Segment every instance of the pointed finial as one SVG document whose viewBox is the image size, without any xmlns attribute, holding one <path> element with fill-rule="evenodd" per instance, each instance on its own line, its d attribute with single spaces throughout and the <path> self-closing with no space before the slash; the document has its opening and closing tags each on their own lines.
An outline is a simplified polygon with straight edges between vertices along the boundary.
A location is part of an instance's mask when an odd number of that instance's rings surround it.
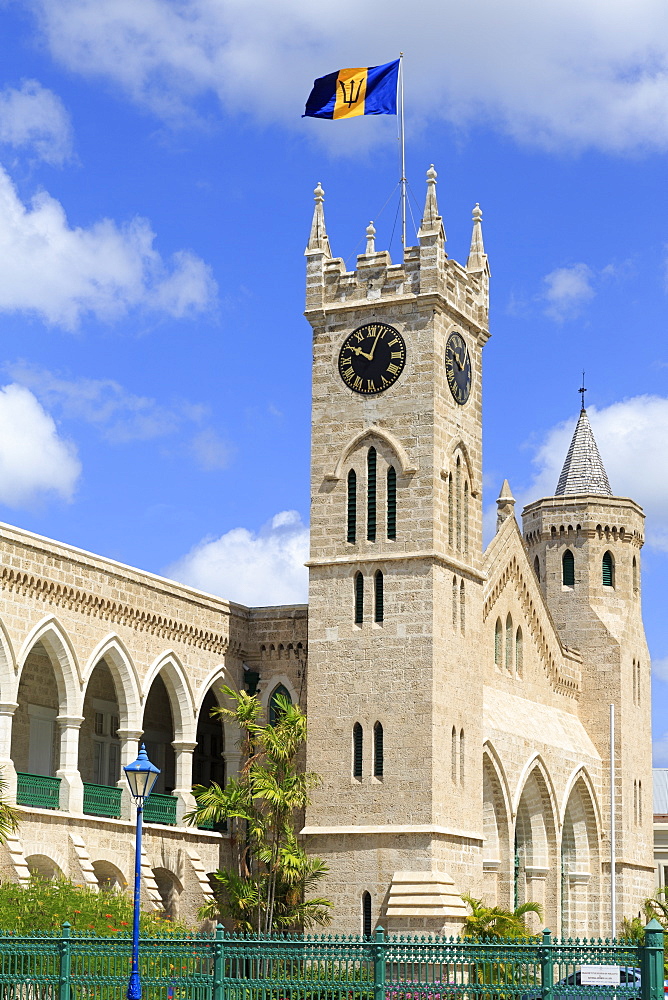
<svg viewBox="0 0 668 1000">
<path fill-rule="evenodd" d="M 515 499 L 513 495 L 507 479 L 504 479 L 499 496 L 497 499 L 497 533 L 504 522 L 509 518 L 514 516 L 514 511 Z"/>
<path fill-rule="evenodd" d="M 437 197 L 436 193 L 437 173 L 432 163 L 426 173 L 427 183 L 427 191 L 424 210 L 418 237 L 430 235 L 440 235 L 444 242 L 446 238 L 442 220 L 438 211 Z"/>
<path fill-rule="evenodd" d="M 314 196 L 315 204 L 310 234 L 307 247 L 307 251 L 321 251 L 330 259 L 332 255 L 326 231 L 324 215 L 324 191 L 319 181 L 314 190 Z"/>
<path fill-rule="evenodd" d="M 366 229 L 366 254 L 371 254 L 375 253 L 375 240 L 376 230 L 372 221 L 371 220 Z"/>
<path fill-rule="evenodd" d="M 485 253 L 482 232 L 482 211 L 478 202 L 472 212 L 473 227 L 470 250 L 467 262 L 467 269 L 471 271 L 481 271 L 485 269 L 487 265 L 487 257 Z"/>
<path fill-rule="evenodd" d="M 582 376 L 582 386 L 577 390 L 581 395 L 581 412 L 585 410 L 585 394 L 587 390 L 585 386 L 585 372 L 583 369 Z"/>
</svg>

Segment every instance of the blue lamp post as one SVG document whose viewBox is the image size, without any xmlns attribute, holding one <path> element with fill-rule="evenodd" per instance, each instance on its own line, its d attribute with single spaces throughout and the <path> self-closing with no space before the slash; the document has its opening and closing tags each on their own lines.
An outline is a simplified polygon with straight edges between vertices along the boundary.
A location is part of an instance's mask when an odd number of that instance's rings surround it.
<svg viewBox="0 0 668 1000">
<path fill-rule="evenodd" d="M 146 799 L 150 794 L 161 771 L 149 761 L 144 745 L 142 743 L 137 759 L 132 763 L 124 767 L 131 794 L 136 804 L 137 810 L 135 864 L 132 957 L 132 968 L 126 996 L 128 1000 L 141 1000 L 142 992 L 138 966 L 139 944 L 140 888 L 142 825 L 143 806 Z"/>
</svg>

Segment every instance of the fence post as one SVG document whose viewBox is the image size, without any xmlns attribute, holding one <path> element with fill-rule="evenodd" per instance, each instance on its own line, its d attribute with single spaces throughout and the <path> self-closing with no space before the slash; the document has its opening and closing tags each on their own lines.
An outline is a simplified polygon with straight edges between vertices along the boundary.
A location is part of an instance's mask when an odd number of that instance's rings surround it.
<svg viewBox="0 0 668 1000">
<path fill-rule="evenodd" d="M 541 992 L 542 1000 L 550 1000 L 554 981 L 554 967 L 552 951 L 551 933 L 549 929 L 544 929 L 542 935 L 542 945 L 540 949 L 541 975 Z"/>
<path fill-rule="evenodd" d="M 224 928 L 219 922 L 216 928 L 214 942 L 214 966 L 213 989 L 213 1000 L 224 1000 L 224 986 L 225 968 L 224 945 Z"/>
<path fill-rule="evenodd" d="M 60 952 L 59 993 L 59 1000 L 70 1000 L 71 955 L 70 945 L 71 925 L 66 921 L 62 926 L 62 934 Z"/>
<path fill-rule="evenodd" d="M 645 928 L 644 943 L 641 947 L 641 971 L 642 975 L 641 992 L 642 1000 L 662 1000 L 664 994 L 663 979 L 664 949 L 664 939 L 663 928 L 656 918 L 652 918 Z"/>
<path fill-rule="evenodd" d="M 383 926 L 378 926 L 375 933 L 373 943 L 374 977 L 374 1000 L 385 1000 L 385 981 L 386 963 L 385 958 L 386 944 Z"/>
</svg>

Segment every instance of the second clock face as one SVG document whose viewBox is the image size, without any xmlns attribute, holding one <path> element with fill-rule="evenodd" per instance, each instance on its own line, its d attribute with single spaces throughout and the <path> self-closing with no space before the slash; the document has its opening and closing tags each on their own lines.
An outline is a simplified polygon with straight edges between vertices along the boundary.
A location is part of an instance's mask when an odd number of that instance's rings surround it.
<svg viewBox="0 0 668 1000">
<path fill-rule="evenodd" d="M 447 380 L 453 397 L 457 403 L 461 405 L 465 404 L 469 397 L 471 385 L 471 357 L 466 342 L 460 333 L 454 331 L 447 340 L 445 351 L 445 364 Z"/>
<path fill-rule="evenodd" d="M 406 350 L 404 341 L 400 333 L 388 324 L 380 322 L 367 324 L 358 328 L 347 337 L 339 353 L 338 369 L 343 382 L 353 391 L 367 395 L 378 394 L 393 385 L 401 375 L 406 362 Z"/>
</svg>

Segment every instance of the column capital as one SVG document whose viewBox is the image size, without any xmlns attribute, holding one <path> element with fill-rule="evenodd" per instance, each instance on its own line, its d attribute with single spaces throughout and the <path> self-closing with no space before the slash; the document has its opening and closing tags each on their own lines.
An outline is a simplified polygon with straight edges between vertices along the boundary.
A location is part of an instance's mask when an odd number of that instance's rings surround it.
<svg viewBox="0 0 668 1000">
<path fill-rule="evenodd" d="M 117 731 L 118 738 L 124 741 L 136 740 L 139 741 L 143 734 L 143 730 L 136 730 L 119 728 Z"/>
<path fill-rule="evenodd" d="M 78 716 L 58 715 L 55 721 L 65 728 L 80 728 L 80 727 L 84 720 L 84 716 Z"/>
<path fill-rule="evenodd" d="M 0 715 L 12 716 L 18 707 L 18 702 L 0 702 Z"/>
<path fill-rule="evenodd" d="M 181 752 L 192 753 L 196 748 L 198 744 L 194 742 L 175 740 L 171 744 L 176 752 Z"/>
</svg>

